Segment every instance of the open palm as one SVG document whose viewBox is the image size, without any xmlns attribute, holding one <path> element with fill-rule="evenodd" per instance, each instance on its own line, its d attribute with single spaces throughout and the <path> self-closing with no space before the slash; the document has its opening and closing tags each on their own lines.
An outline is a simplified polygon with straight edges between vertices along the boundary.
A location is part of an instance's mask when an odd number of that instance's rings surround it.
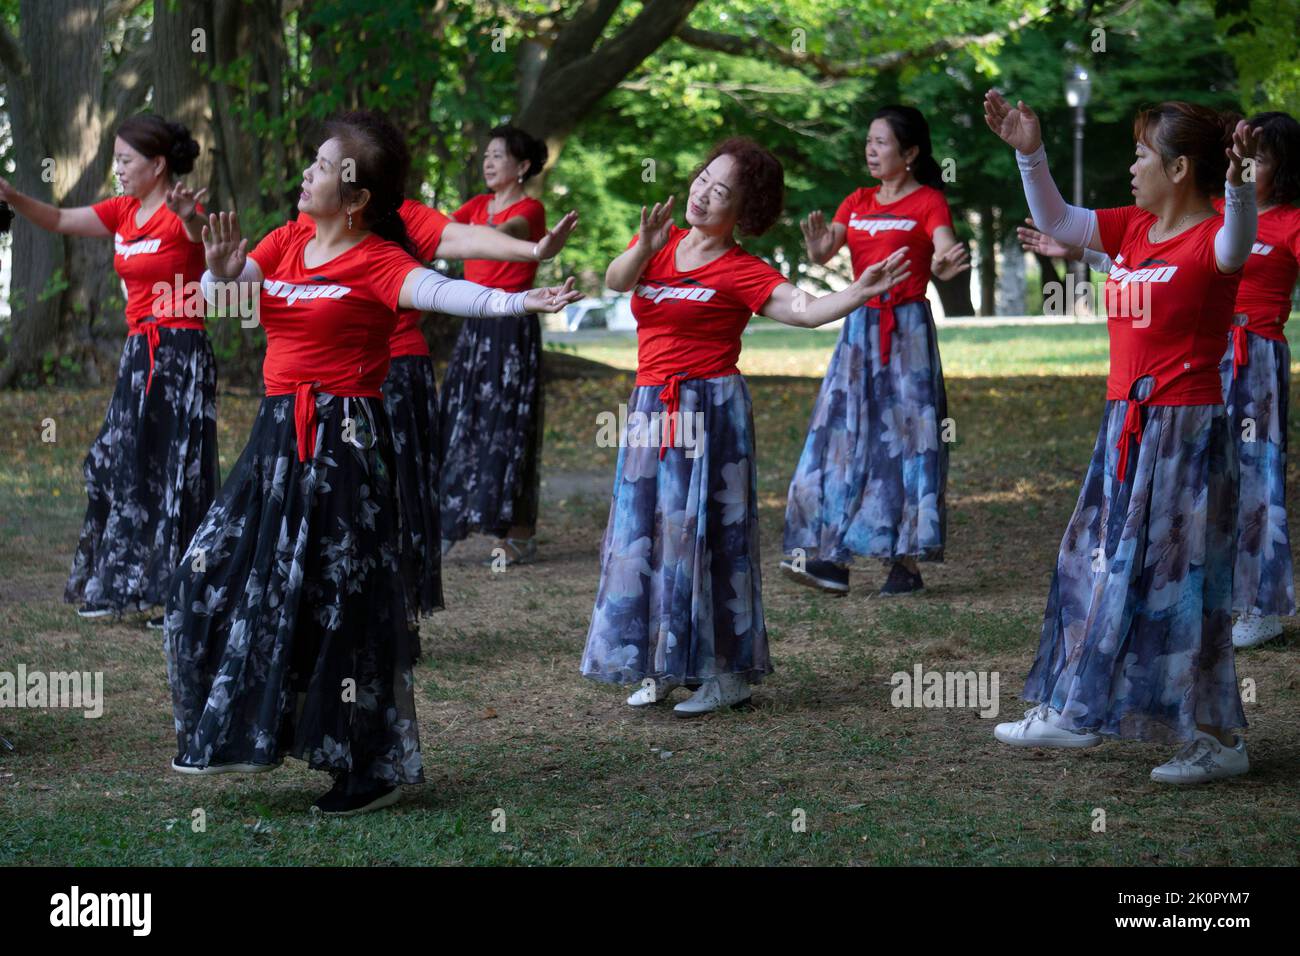
<svg viewBox="0 0 1300 956">
<path fill-rule="evenodd" d="M 1005 142 L 1021 153 L 1027 155 L 1035 152 L 1042 143 L 1040 120 L 1029 106 L 1019 100 L 1014 108 L 996 90 L 989 90 L 985 97 L 985 119 L 989 128 Z"/>
<path fill-rule="evenodd" d="M 247 260 L 247 239 L 242 238 L 236 213 L 222 213 L 209 215 L 208 224 L 203 227 L 202 236 L 208 269 L 218 278 L 231 279 L 239 277 Z"/>
<path fill-rule="evenodd" d="M 664 204 L 656 203 L 648 214 L 645 206 L 641 208 L 641 213 L 638 244 L 649 250 L 652 254 L 658 252 L 666 245 L 673 223 L 671 212 L 675 197 L 670 196 Z"/>
</svg>

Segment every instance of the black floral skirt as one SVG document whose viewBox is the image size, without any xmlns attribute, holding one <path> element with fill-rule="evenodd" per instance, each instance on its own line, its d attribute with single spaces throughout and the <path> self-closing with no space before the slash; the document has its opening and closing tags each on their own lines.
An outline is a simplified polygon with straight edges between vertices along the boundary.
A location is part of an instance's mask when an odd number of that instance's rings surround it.
<svg viewBox="0 0 1300 956">
<path fill-rule="evenodd" d="M 541 380 L 542 339 L 538 316 L 466 319 L 445 376 L 441 422 L 441 535 L 457 541 L 477 532 L 503 537 L 511 527 L 534 528 L 537 522 L 543 425 L 543 400 Z"/>
<path fill-rule="evenodd" d="M 65 602 L 105 606 L 119 611 L 164 604 L 171 575 L 214 498 L 219 480 L 216 423 L 216 364 L 207 334 L 199 330 L 161 329 L 152 382 L 145 393 L 150 371 L 148 342 L 144 335 L 127 336 L 116 382 L 102 428 L 84 460 L 84 472 L 88 505 L 64 595 Z"/>
<path fill-rule="evenodd" d="M 439 422 L 437 392 L 432 361 L 428 356 L 394 356 L 383 387 L 384 405 L 391 424 L 402 515 L 405 558 L 403 568 L 408 615 L 416 622 L 420 613 L 429 613 L 444 608 L 441 580 L 441 545 L 439 497 Z"/>
<path fill-rule="evenodd" d="M 275 764 L 285 754 L 302 759 L 315 769 L 348 774 L 349 789 L 423 781 L 411 668 L 418 654 L 418 639 L 408 630 L 401 574 L 401 533 L 390 426 L 380 400 L 318 395 L 315 458 L 298 461 L 292 395 L 264 398 L 247 445 L 172 578 L 164 634 L 180 761 L 196 765 L 231 763 Z"/>
</svg>

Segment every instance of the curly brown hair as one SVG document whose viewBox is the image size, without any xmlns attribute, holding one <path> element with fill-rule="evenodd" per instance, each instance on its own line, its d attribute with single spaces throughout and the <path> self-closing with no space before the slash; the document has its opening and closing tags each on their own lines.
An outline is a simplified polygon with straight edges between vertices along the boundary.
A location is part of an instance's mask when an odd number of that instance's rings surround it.
<svg viewBox="0 0 1300 956">
<path fill-rule="evenodd" d="M 690 177 L 691 184 L 714 159 L 722 155 L 730 155 L 737 166 L 737 181 L 740 185 L 740 211 L 736 225 L 742 235 L 761 236 L 776 222 L 782 212 L 784 200 L 784 171 L 780 159 L 748 137 L 730 137 L 716 144 Z"/>
</svg>

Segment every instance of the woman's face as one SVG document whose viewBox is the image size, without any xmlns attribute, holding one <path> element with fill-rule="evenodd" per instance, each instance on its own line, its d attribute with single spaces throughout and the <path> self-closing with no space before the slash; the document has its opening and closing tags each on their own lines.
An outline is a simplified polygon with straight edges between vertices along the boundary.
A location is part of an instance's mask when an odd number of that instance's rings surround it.
<svg viewBox="0 0 1300 956">
<path fill-rule="evenodd" d="M 503 138 L 498 137 L 490 141 L 483 155 L 483 168 L 485 183 L 490 191 L 499 192 L 514 184 L 529 168 L 529 160 L 518 161 L 510 154 Z"/>
<path fill-rule="evenodd" d="M 1256 151 L 1254 166 L 1256 201 L 1259 206 L 1270 200 L 1276 168 L 1274 157 L 1265 149 L 1259 146 Z"/>
<path fill-rule="evenodd" d="M 1181 171 L 1186 160 L 1179 157 L 1167 168 L 1158 150 L 1140 139 L 1135 145 L 1135 159 L 1130 168 L 1132 193 L 1137 206 L 1148 211 L 1157 211 L 1174 190 L 1175 178 L 1182 179 Z M 1148 133 L 1155 132 L 1153 128 Z"/>
<path fill-rule="evenodd" d="M 711 161 L 692 182 L 689 189 L 686 217 L 687 224 L 711 233 L 729 234 L 734 230 L 740 211 L 740 185 L 738 181 L 738 168 L 733 157 L 728 154 L 722 154 Z"/>
<path fill-rule="evenodd" d="M 345 206 L 342 196 L 342 186 L 345 174 L 350 170 L 354 178 L 356 169 L 345 159 L 343 145 L 338 138 L 330 138 L 321 144 L 314 159 L 304 170 L 298 209 L 319 221 L 347 214 L 349 207 L 355 212 L 365 203 L 359 203 L 355 200 Z M 363 189 L 362 196 L 367 195 Z"/>
<path fill-rule="evenodd" d="M 155 187 L 160 177 L 166 173 L 166 159 L 161 156 L 150 159 L 142 154 L 120 137 L 116 137 L 114 144 L 113 171 L 124 194 L 131 197 L 142 198 L 148 195 Z"/>
<path fill-rule="evenodd" d="M 915 146 L 903 152 L 891 126 L 884 118 L 878 118 L 871 123 L 865 148 L 865 155 L 869 174 L 874 178 L 882 180 L 894 179 L 907 173 L 907 166 L 919 151 Z"/>
</svg>

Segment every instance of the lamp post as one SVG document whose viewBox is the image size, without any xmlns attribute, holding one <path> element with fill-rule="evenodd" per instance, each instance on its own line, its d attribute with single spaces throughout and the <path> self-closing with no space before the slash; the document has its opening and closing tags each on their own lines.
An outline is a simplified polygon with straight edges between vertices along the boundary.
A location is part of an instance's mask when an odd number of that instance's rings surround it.
<svg viewBox="0 0 1300 956">
<path fill-rule="evenodd" d="M 1065 81 L 1066 104 L 1074 110 L 1074 156 L 1073 205 L 1083 207 L 1083 150 L 1085 111 L 1091 92 L 1091 81 L 1087 69 L 1076 61 L 1067 70 Z M 1088 281 L 1089 275 L 1087 263 L 1081 261 L 1075 264 L 1075 301 L 1073 305 L 1075 315 L 1079 314 L 1078 295 Z"/>
</svg>

